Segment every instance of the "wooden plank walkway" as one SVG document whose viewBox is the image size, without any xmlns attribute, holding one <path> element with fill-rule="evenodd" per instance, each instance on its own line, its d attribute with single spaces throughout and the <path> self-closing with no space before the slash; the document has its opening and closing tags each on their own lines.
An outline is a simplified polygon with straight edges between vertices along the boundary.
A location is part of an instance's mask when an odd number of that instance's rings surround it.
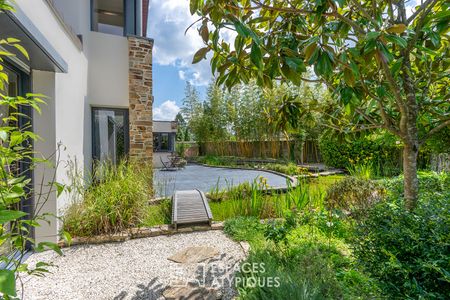
<svg viewBox="0 0 450 300">
<path fill-rule="evenodd" d="M 172 199 L 172 223 L 176 230 L 178 225 L 187 224 L 202 224 L 206 223 L 211 225 L 212 219 L 212 215 L 207 199 L 205 195 L 202 191 L 198 190 L 188 190 L 184 191 L 176 191 Z"/>
</svg>

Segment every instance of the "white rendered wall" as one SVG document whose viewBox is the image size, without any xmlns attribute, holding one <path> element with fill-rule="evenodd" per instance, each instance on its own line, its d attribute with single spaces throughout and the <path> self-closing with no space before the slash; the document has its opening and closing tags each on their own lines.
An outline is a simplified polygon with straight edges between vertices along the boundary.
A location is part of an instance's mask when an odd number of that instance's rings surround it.
<svg viewBox="0 0 450 300">
<path fill-rule="evenodd" d="M 90 0 L 52 0 L 54 5 L 59 12 L 61 16 L 68 25 L 73 28 L 76 34 L 80 34 L 84 35 L 90 31 Z"/>
<path fill-rule="evenodd" d="M 49 140 L 38 146 L 48 152 L 53 146 L 56 150 L 55 142 L 61 142 L 66 150 L 61 152 L 61 165 L 63 166 L 70 161 L 77 161 L 81 166 L 86 168 L 89 164 L 90 152 L 90 136 L 86 135 L 90 126 L 90 116 L 86 115 L 88 105 L 87 100 L 87 60 L 85 55 L 75 44 L 59 22 L 44 0 L 33 0 L 31 5 L 30 0 L 15 0 L 15 6 L 19 7 L 45 37 L 51 45 L 68 65 L 68 73 L 55 73 L 54 78 L 54 92 L 44 81 L 47 74 L 33 73 L 36 78 L 32 78 L 34 86 L 33 91 L 51 93 L 49 101 L 54 101 L 54 120 L 44 118 L 38 121 L 36 131 L 37 135 L 47 135 L 45 126 L 54 126 L 54 138 L 51 136 L 47 137 Z M 47 211 L 61 214 L 70 202 L 68 195 L 63 195 L 55 202 L 48 204 Z M 37 234 L 37 239 L 44 238 L 55 242 L 57 238 L 58 228 L 54 222 L 43 237 Z M 70 184 L 67 168 L 62 167 L 57 170 L 57 181 L 64 184 Z M 36 172 L 35 179 L 40 174 Z"/>
<path fill-rule="evenodd" d="M 51 155 L 57 150 L 56 133 L 55 76 L 54 72 L 32 71 L 32 84 L 34 92 L 44 94 L 49 98 L 45 99 L 47 105 L 41 105 L 41 114 L 35 112 L 33 118 L 33 128 L 40 138 L 34 142 L 34 148 L 39 158 L 46 158 L 54 165 L 56 162 L 56 157 Z M 43 191 L 35 194 L 34 200 L 35 204 L 35 209 L 45 213 L 57 214 L 57 204 L 56 193 L 47 186 L 47 183 L 51 181 L 55 171 L 54 169 L 45 164 L 39 164 L 34 171 L 34 175 L 35 191 Z M 47 220 L 51 222 L 50 225 L 45 222 L 40 222 L 42 227 L 36 227 L 35 232 L 38 242 L 45 240 L 50 240 L 54 241 L 55 237 L 55 229 L 59 225 L 57 219 L 53 217 L 48 217 Z"/>
<path fill-rule="evenodd" d="M 129 71 L 128 48 L 128 41 L 126 37 L 118 36 L 95 32 L 90 32 L 84 37 L 86 55 L 89 61 L 88 82 L 88 97 L 90 106 L 118 108 L 129 108 L 129 91 L 128 87 L 129 83 L 128 77 Z"/>
</svg>

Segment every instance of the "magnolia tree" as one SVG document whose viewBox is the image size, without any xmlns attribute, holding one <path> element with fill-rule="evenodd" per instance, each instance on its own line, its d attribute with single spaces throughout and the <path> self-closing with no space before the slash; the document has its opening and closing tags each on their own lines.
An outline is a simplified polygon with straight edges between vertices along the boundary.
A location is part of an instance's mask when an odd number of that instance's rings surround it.
<svg viewBox="0 0 450 300">
<path fill-rule="evenodd" d="M 212 52 L 211 67 L 217 78 L 217 83 L 229 87 L 256 77 L 259 86 L 271 87 L 274 79 L 298 84 L 303 80 L 308 80 L 304 74 L 310 66 L 315 72 L 313 80 L 325 83 L 340 104 L 340 111 L 351 117 L 353 130 L 382 128 L 396 135 L 403 144 L 403 164 L 405 197 L 407 208 L 414 209 L 418 196 L 417 157 L 420 146 L 427 138 L 450 125 L 449 74 L 449 21 L 450 15 L 449 2 L 442 0 L 425 0 L 411 8 L 413 1 L 397 0 L 313 0 L 190 0 L 191 13 L 199 16 L 199 32 L 205 44 L 194 56 L 193 63 L 199 62 Z M 222 38 L 224 30 L 237 32 L 233 41 L 227 41 Z M 341 120 L 337 119 L 335 125 L 341 125 Z"/>
</svg>

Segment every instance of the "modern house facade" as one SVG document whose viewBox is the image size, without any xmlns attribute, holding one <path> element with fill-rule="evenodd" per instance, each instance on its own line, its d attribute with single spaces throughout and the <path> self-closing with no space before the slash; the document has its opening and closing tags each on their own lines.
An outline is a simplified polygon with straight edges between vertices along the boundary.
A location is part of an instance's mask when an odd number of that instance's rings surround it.
<svg viewBox="0 0 450 300">
<path fill-rule="evenodd" d="M 34 150 L 58 165 L 55 178 L 58 183 L 70 184 L 74 167 L 80 172 L 91 172 L 93 160 L 107 160 L 115 162 L 125 155 L 136 157 L 147 163 L 152 163 L 153 144 L 152 125 L 152 56 L 153 40 L 146 38 L 149 0 L 14 0 L 15 12 L 0 12 L 0 38 L 12 37 L 20 40 L 22 46 L 29 52 L 29 61 L 20 53 L 2 63 L 12 79 L 8 93 L 20 95 L 29 92 L 44 94 L 48 97 L 40 115 L 23 108 L 25 113 L 32 117 L 33 131 L 43 139 L 34 142 Z M 53 191 L 40 212 L 60 216 L 70 202 L 70 195 L 64 193 L 59 199 Z M 34 232 L 36 240 L 56 241 L 61 224 L 57 218 L 53 218 L 50 225 L 44 223 Z M 54 172 L 51 168 L 40 166 L 31 173 L 35 190 L 41 189 L 41 182 L 49 182 Z M 30 203 L 35 208 L 42 205 L 35 196 Z M 59 155 L 53 155 L 61 144 Z"/>
</svg>

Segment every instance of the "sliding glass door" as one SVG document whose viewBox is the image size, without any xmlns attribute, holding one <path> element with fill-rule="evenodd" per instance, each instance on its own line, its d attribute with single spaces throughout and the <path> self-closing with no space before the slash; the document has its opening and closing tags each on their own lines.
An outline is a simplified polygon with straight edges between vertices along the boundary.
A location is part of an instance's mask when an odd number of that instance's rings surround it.
<svg viewBox="0 0 450 300">
<path fill-rule="evenodd" d="M 93 157 L 94 161 L 101 162 L 107 161 L 116 164 L 123 158 L 127 157 L 129 150 L 129 124 L 128 109 L 92 108 L 92 122 L 93 126 L 92 130 L 93 142 Z"/>
</svg>

